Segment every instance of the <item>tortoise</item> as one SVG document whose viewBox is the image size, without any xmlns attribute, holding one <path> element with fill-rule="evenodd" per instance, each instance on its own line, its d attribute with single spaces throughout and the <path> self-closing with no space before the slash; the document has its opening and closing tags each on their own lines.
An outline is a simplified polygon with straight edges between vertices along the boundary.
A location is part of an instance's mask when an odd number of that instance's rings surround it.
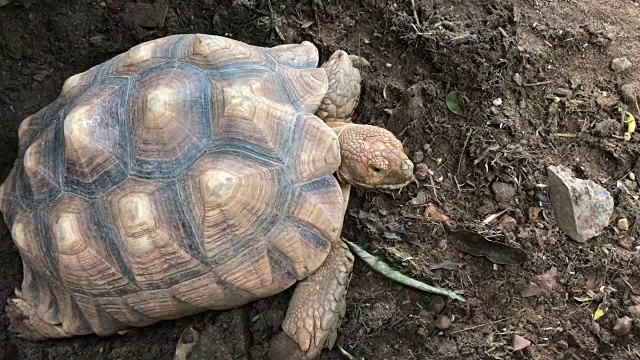
<svg viewBox="0 0 640 360">
<path fill-rule="evenodd" d="M 207 311 L 231 309 L 281 292 L 296 284 L 279 336 L 302 357 L 313 358 L 334 344 L 345 309 L 345 295 L 355 259 L 340 236 L 351 186 L 367 189 L 400 189 L 413 180 L 413 164 L 405 155 L 402 144 L 388 129 L 352 122 L 360 98 L 361 76 L 358 67 L 367 61 L 339 49 L 319 68 L 319 50 L 309 41 L 263 48 L 225 37 L 201 34 L 177 34 L 145 42 L 65 81 L 57 99 L 21 122 L 18 131 L 19 150 L 14 166 L 0 188 L 0 209 L 23 262 L 23 282 L 7 306 L 11 331 L 24 340 L 37 341 L 91 334 L 108 336 L 125 330 Z"/>
</svg>

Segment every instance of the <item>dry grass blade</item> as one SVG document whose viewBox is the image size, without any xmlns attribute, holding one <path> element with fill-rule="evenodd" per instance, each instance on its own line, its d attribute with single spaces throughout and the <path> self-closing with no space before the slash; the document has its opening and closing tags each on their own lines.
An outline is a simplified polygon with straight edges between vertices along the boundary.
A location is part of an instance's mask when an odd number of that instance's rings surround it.
<svg viewBox="0 0 640 360">
<path fill-rule="evenodd" d="M 420 290 L 432 293 L 447 296 L 458 301 L 467 302 L 464 298 L 451 290 L 435 287 L 424 283 L 409 277 L 395 270 L 381 260 L 367 252 L 358 245 L 354 243 L 350 242 L 343 238 L 343 241 L 345 241 L 354 253 L 372 268 L 386 277 L 403 285 L 411 287 Z"/>
<path fill-rule="evenodd" d="M 358 360 L 358 359 L 349 353 L 345 350 L 339 345 L 337 346 L 341 353 L 350 360 Z"/>
</svg>

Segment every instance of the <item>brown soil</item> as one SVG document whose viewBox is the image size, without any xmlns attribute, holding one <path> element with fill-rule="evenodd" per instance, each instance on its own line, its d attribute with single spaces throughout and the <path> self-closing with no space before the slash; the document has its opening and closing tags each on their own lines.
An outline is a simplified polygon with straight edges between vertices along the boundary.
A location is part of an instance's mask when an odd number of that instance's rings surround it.
<svg viewBox="0 0 640 360">
<path fill-rule="evenodd" d="M 396 285 L 357 261 L 349 292 L 347 314 L 336 343 L 358 359 L 640 359 L 639 321 L 625 337 L 611 333 L 617 318 L 627 315 L 633 296 L 640 296 L 640 262 L 637 251 L 615 245 L 624 234 L 611 225 L 601 235 L 581 245 L 570 240 L 557 229 L 545 188 L 547 164 L 564 164 L 606 187 L 616 198 L 616 218 L 627 217 L 633 226 L 638 218 L 638 193 L 621 191 L 615 185 L 636 167 L 640 150 L 638 139 L 627 142 L 611 137 L 596 137 L 592 131 L 594 124 L 609 118 L 617 119 L 621 85 L 638 79 L 638 65 L 619 75 L 610 69 L 612 58 L 623 56 L 639 63 L 640 7 L 631 0 L 588 1 L 540 0 L 419 0 L 394 3 L 376 0 L 273 1 L 273 17 L 267 1 L 241 0 L 167 1 L 168 11 L 163 27 L 153 22 L 132 29 L 137 19 L 123 1 L 104 0 L 50 1 L 17 0 L 0 9 L 0 147 L 5 155 L 0 158 L 0 177 L 5 178 L 16 155 L 18 124 L 55 98 L 65 78 L 106 60 L 140 42 L 170 34 L 198 32 L 230 36 L 252 44 L 268 46 L 283 43 L 273 24 L 287 42 L 311 41 L 319 47 L 323 61 L 337 48 L 366 57 L 372 65 L 366 71 L 358 122 L 382 125 L 398 134 L 410 155 L 420 151 L 433 175 L 399 193 L 354 191 L 343 234 L 410 276 L 435 285 L 465 291 L 466 304 Z M 8 323 L 4 309 L 0 309 L 0 359 L 173 359 L 176 343 L 186 326 L 209 328 L 212 359 L 262 359 L 284 316 L 290 292 L 246 306 L 244 316 L 236 311 L 206 314 L 163 323 L 108 338 L 88 336 L 36 344 L 20 341 L 6 331 Z M 489 260 L 462 254 L 448 243 L 442 225 L 424 216 L 426 205 L 411 202 L 419 193 L 462 226 L 493 235 L 493 239 L 521 247 L 531 255 L 531 261 L 521 265 L 493 265 Z M 22 279 L 20 258 L 3 223 L 0 242 L 0 302 L 4 303 Z M 555 266 L 558 270 L 557 286 L 544 296 L 522 298 L 520 293 L 530 280 Z M 446 95 L 456 89 L 466 98 L 464 116 L 453 115 L 446 107 Z M 560 97 L 557 133 L 578 134 L 574 137 L 552 136 L 547 112 L 554 96 Z M 497 180 L 514 185 L 516 196 L 498 203 L 489 185 Z M 514 228 L 500 227 L 497 220 L 483 226 L 481 220 L 503 210 L 519 222 Z M 513 336 L 525 336 L 533 345 L 514 353 Z M 458 270 L 429 269 L 444 260 L 459 264 Z M 343 359 L 337 347 L 323 354 L 322 359 Z M 594 323 L 593 314 L 601 302 L 606 314 Z M 439 331 L 443 314 L 453 321 L 450 327 Z M 534 206 L 544 209 L 536 220 L 527 215 Z M 634 225 L 629 232 L 633 246 L 640 245 Z M 581 302 L 574 299 L 590 294 L 594 300 Z M 491 106 L 500 97 L 502 106 Z"/>
</svg>

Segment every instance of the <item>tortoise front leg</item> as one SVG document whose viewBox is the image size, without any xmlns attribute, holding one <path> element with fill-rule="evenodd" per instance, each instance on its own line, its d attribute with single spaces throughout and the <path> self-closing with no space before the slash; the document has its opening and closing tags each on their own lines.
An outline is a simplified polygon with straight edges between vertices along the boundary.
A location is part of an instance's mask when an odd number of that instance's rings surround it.
<svg viewBox="0 0 640 360">
<path fill-rule="evenodd" d="M 282 325 L 284 332 L 277 335 L 272 343 L 269 353 L 269 358 L 273 360 L 298 359 L 313 359 L 325 348 L 332 348 L 336 340 L 339 326 L 345 314 L 346 306 L 345 296 L 353 267 L 354 258 L 345 243 L 341 241 L 335 241 L 332 246 L 331 250 L 323 264 L 312 274 L 297 285 L 289 305 L 285 319 Z"/>
<path fill-rule="evenodd" d="M 321 66 L 326 71 L 329 82 L 328 90 L 320 105 L 316 115 L 326 122 L 345 122 L 350 123 L 360 99 L 361 85 L 361 76 L 359 68 L 370 65 L 365 59 L 354 55 L 349 55 L 342 50 L 338 50 Z"/>
</svg>

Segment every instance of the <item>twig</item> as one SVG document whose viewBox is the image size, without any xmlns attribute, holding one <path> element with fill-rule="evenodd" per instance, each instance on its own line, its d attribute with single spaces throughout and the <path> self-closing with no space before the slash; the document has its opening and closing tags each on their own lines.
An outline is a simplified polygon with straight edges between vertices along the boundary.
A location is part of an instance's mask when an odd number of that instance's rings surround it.
<svg viewBox="0 0 640 360">
<path fill-rule="evenodd" d="M 268 0 L 268 5 L 270 13 L 271 23 L 274 30 L 278 35 L 283 42 L 287 42 L 285 38 L 281 32 L 277 24 L 277 18 L 273 10 L 271 0 Z"/>
<path fill-rule="evenodd" d="M 437 195 L 436 185 L 435 184 L 433 178 L 433 174 L 431 173 L 429 174 L 431 186 L 432 187 L 435 199 L 436 202 L 440 205 L 442 205 L 442 203 L 439 199 Z"/>
<path fill-rule="evenodd" d="M 415 0 L 411 0 L 412 5 L 413 13 L 416 23 L 418 27 L 422 28 L 420 23 L 419 18 L 417 14 L 415 3 Z"/>
<path fill-rule="evenodd" d="M 511 319 L 512 318 L 506 317 L 508 318 L 505 318 L 482 324 L 475 326 L 459 330 L 451 332 L 450 335 L 452 335 L 458 333 L 476 329 L 482 327 L 486 326 L 500 322 Z"/>
<path fill-rule="evenodd" d="M 456 173 L 457 175 L 460 171 L 461 164 L 465 150 L 471 135 L 473 131 L 471 128 L 464 143 L 462 151 L 460 155 L 457 169 Z"/>
<path fill-rule="evenodd" d="M 551 80 L 547 80 L 549 81 L 544 81 L 535 83 L 523 84 L 524 87 L 528 87 L 539 86 L 551 84 L 553 81 Z"/>
</svg>

